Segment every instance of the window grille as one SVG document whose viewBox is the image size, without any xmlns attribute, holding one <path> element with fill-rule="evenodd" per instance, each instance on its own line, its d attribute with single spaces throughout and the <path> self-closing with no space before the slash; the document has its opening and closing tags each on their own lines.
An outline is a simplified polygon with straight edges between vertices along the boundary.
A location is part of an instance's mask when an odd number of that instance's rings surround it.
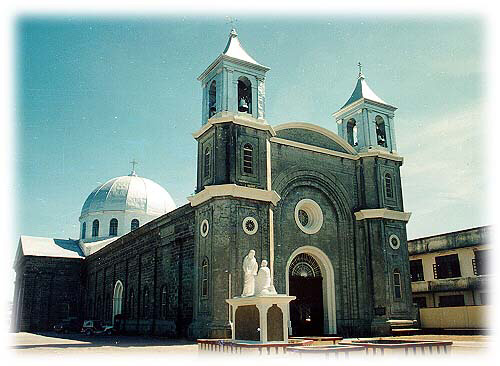
<svg viewBox="0 0 500 366">
<path fill-rule="evenodd" d="M 99 222 L 97 219 L 93 221 L 92 230 L 92 237 L 98 237 L 99 235 Z"/>
<path fill-rule="evenodd" d="M 395 270 L 393 274 L 394 282 L 394 295 L 396 299 L 401 299 L 401 276 L 399 270 Z"/>
<path fill-rule="evenodd" d="M 168 305 L 167 294 L 167 287 L 165 286 L 162 287 L 161 298 L 161 315 L 162 319 L 166 319 L 167 318 L 168 308 L 167 310 Z"/>
<path fill-rule="evenodd" d="M 139 229 L 139 220 L 137 219 L 133 219 L 131 222 L 131 231 L 136 230 L 138 227 Z"/>
<path fill-rule="evenodd" d="M 208 297 L 208 284 L 209 286 L 208 280 L 209 276 L 208 269 L 208 259 L 204 257 L 202 264 L 202 289 L 201 294 L 204 298 Z"/>
<path fill-rule="evenodd" d="M 424 279 L 423 267 L 422 263 L 422 259 L 417 259 L 419 260 L 410 260 L 410 267 L 411 281 L 414 282 L 419 281 L 423 281 Z"/>
<path fill-rule="evenodd" d="M 388 173 L 386 174 L 385 175 L 385 189 L 386 197 L 391 198 L 395 197 L 394 196 L 393 191 L 392 176 Z"/>
<path fill-rule="evenodd" d="M 251 174 L 253 174 L 253 146 L 250 144 L 245 144 L 243 148 L 243 169 L 244 173 Z"/>
<path fill-rule="evenodd" d="M 208 146 L 205 150 L 204 159 L 204 175 L 205 177 L 209 177 L 210 175 L 210 158 L 211 152 L 209 147 Z"/>
<path fill-rule="evenodd" d="M 436 263 L 433 266 L 434 278 L 437 279 L 453 278 L 457 277 L 461 277 L 460 265 L 459 261 L 458 254 L 450 254 L 452 255 L 439 256 L 435 258 Z"/>
</svg>

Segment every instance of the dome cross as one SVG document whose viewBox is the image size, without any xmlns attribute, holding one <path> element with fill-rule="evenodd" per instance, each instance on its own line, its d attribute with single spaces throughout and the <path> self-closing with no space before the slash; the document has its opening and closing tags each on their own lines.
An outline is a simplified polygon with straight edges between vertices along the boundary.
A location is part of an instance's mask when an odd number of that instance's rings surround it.
<svg viewBox="0 0 500 366">
<path fill-rule="evenodd" d="M 132 164 L 132 170 L 130 174 L 130 176 L 135 176 L 137 175 L 135 171 L 135 166 L 139 164 L 134 158 L 133 160 L 129 162 Z"/>
</svg>

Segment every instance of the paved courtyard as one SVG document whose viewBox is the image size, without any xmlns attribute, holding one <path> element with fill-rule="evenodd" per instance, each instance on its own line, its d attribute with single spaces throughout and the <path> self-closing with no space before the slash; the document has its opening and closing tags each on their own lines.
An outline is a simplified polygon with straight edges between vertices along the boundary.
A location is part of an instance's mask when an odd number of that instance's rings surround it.
<svg viewBox="0 0 500 366">
<path fill-rule="evenodd" d="M 82 352 L 86 354 L 107 354 L 112 355 L 135 354 L 145 352 L 149 355 L 158 354 L 197 356 L 197 346 L 195 342 L 186 340 L 177 340 L 153 337 L 115 335 L 117 336 L 88 336 L 77 334 L 59 334 L 51 332 L 37 334 L 27 333 L 18 333 L 10 334 L 11 348 L 18 355 L 38 355 L 42 354 L 53 355 L 64 355 Z M 453 335 L 419 335 L 417 336 L 393 337 L 408 339 L 450 340 L 454 342 L 452 348 L 452 355 L 474 355 L 479 356 L 486 354 L 489 350 L 493 341 L 491 336 L 481 335 L 469 335 L 465 336 Z"/>
</svg>

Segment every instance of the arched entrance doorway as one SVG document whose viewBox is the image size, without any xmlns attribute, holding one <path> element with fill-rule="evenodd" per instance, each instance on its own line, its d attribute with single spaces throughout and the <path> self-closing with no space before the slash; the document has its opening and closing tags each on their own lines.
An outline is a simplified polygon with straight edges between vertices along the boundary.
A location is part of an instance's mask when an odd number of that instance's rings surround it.
<svg viewBox="0 0 500 366">
<path fill-rule="evenodd" d="M 306 336 L 311 335 L 336 334 L 335 303 L 333 268 L 329 259 L 320 249 L 310 246 L 304 246 L 294 251 L 288 261 L 286 269 L 286 284 L 287 294 L 292 295 L 298 298 L 290 303 L 290 313 L 291 331 L 294 336 Z"/>
<path fill-rule="evenodd" d="M 113 302 L 113 312 L 112 321 L 114 325 L 116 315 L 122 314 L 123 294 L 123 286 L 122 281 L 118 280 L 115 285 L 114 289 Z"/>
</svg>

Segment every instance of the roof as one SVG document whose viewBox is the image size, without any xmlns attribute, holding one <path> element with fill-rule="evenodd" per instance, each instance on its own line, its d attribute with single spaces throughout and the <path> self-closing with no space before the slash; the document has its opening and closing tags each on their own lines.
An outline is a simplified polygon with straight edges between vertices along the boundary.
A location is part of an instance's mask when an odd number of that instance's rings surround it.
<svg viewBox="0 0 500 366">
<path fill-rule="evenodd" d="M 243 48 L 238 38 L 237 31 L 233 28 L 230 33 L 228 41 L 226 46 L 222 54 L 254 64 L 261 65 L 251 57 Z"/>
<path fill-rule="evenodd" d="M 85 201 L 81 211 L 82 216 L 91 212 L 114 211 L 137 211 L 156 216 L 166 213 L 176 208 L 175 204 L 169 193 L 162 187 L 156 183 L 146 178 L 136 176 L 133 172 L 130 175 L 113 178 L 102 184 L 92 191 Z"/>
<path fill-rule="evenodd" d="M 355 88 L 347 102 L 339 109 L 341 109 L 361 99 L 365 99 L 373 101 L 379 103 L 383 104 L 388 105 L 386 102 L 376 95 L 368 85 L 363 74 L 360 72 Z"/>
<path fill-rule="evenodd" d="M 261 71 L 265 72 L 269 70 L 269 68 L 259 63 L 248 54 L 244 49 L 239 41 L 237 33 L 235 29 L 232 29 L 229 36 L 226 46 L 224 50 L 205 70 L 198 78 L 201 82 L 220 62 L 226 60 L 226 61 L 236 63 L 248 67 Z"/>
<path fill-rule="evenodd" d="M 112 242 L 116 241 L 116 240 L 121 237 L 114 237 L 106 239 L 92 242 L 82 242 L 82 248 L 86 257 L 96 252 L 105 247 Z"/>
<path fill-rule="evenodd" d="M 18 255 L 31 256 L 53 257 L 70 258 L 84 258 L 84 255 L 78 243 L 78 240 L 67 239 L 61 239 L 27 236 L 20 236 Z"/>
</svg>

